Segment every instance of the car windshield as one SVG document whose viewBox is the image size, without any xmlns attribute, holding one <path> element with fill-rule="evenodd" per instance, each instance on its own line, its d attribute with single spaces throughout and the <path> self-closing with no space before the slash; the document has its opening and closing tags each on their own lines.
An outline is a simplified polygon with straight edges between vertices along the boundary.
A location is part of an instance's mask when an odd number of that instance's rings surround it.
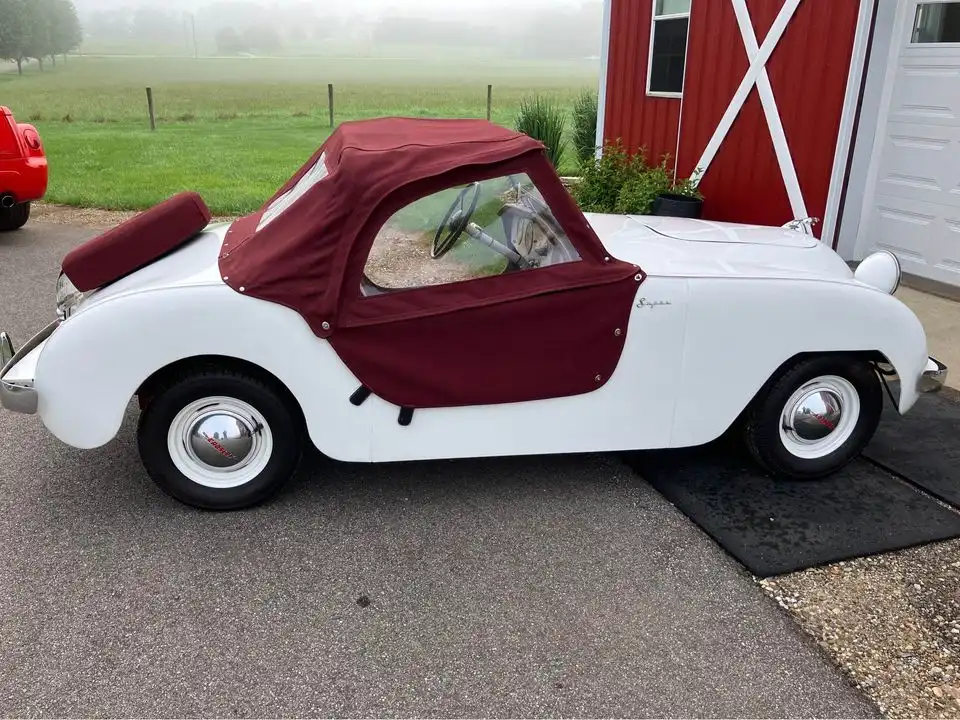
<svg viewBox="0 0 960 720">
<path fill-rule="evenodd" d="M 396 212 L 378 232 L 366 264 L 364 294 L 443 284 L 499 275 L 507 272 L 537 268 L 578 260 L 578 255 L 530 178 L 525 175 L 512 175 L 446 189 L 422 198 Z"/>
</svg>

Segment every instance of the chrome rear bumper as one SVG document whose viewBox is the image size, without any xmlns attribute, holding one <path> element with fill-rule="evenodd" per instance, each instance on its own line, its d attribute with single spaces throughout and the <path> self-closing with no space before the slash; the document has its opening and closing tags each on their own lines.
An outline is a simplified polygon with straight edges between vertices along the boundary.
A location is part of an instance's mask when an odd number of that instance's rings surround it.
<svg viewBox="0 0 960 720">
<path fill-rule="evenodd" d="M 8 334 L 0 331 L 0 381 L 0 405 L 9 410 L 20 413 L 33 414 L 37 412 L 38 400 L 33 378 L 26 378 L 6 379 L 7 374 L 15 365 L 47 339 L 54 332 L 60 321 L 54 321 L 30 339 L 20 350 L 16 351 Z"/>
<path fill-rule="evenodd" d="M 927 393 L 936 392 L 942 389 L 946 381 L 948 370 L 947 366 L 934 358 L 929 357 L 927 365 L 917 383 L 917 390 L 921 393 Z"/>
</svg>

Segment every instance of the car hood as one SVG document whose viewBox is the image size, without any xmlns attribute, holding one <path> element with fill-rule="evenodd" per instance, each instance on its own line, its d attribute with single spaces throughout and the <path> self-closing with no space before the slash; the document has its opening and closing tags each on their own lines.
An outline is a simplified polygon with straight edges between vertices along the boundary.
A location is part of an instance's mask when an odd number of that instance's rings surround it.
<svg viewBox="0 0 960 720">
<path fill-rule="evenodd" d="M 107 300 L 131 293 L 137 293 L 164 288 L 219 284 L 223 284 L 219 269 L 218 258 L 225 234 L 231 223 L 217 223 L 210 225 L 195 237 L 175 250 L 131 273 L 103 287 L 87 293 L 84 300 L 75 310 L 76 314 Z"/>
<path fill-rule="evenodd" d="M 701 277 L 786 278 L 853 280 L 853 271 L 831 248 L 812 236 L 791 229 L 670 217 L 587 214 L 587 219 L 609 252 L 618 259 L 638 265 L 650 276 Z"/>
</svg>

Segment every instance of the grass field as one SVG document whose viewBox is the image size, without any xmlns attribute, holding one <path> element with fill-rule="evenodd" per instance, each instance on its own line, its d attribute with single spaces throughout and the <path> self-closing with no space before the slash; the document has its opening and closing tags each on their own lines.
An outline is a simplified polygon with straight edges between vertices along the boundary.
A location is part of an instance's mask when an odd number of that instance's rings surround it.
<svg viewBox="0 0 960 720">
<path fill-rule="evenodd" d="M 0 73 L 0 104 L 11 106 L 19 120 L 34 122 L 42 134 L 52 167 L 47 201 L 115 209 L 143 209 L 178 191 L 191 188 L 202 193 L 215 214 L 230 214 L 254 210 L 294 171 L 329 134 L 327 83 L 335 84 L 335 121 L 390 115 L 430 117 L 485 117 L 487 83 L 493 84 L 493 122 L 511 126 L 522 97 L 536 92 L 570 107 L 581 88 L 596 89 L 599 68 L 594 61 L 541 62 L 437 56 L 433 58 L 308 58 L 301 59 L 133 58 L 74 57 L 43 73 L 33 69 L 20 78 L 14 73 Z M 145 89 L 153 87 L 158 128 L 150 133 Z"/>
</svg>

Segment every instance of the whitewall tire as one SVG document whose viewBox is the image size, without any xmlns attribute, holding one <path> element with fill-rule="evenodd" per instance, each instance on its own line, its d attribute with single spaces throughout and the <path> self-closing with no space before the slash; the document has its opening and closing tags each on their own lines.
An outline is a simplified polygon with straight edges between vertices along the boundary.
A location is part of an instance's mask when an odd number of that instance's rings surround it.
<svg viewBox="0 0 960 720">
<path fill-rule="evenodd" d="M 167 493 L 184 503 L 207 510 L 232 510 L 259 504 L 276 494 L 294 473 L 300 460 L 303 433 L 296 414 L 279 391 L 257 378 L 231 370 L 211 368 L 197 371 L 162 385 L 152 394 L 141 415 L 138 430 L 138 444 L 142 461 L 150 477 Z"/>
<path fill-rule="evenodd" d="M 746 445 L 755 459 L 775 476 L 791 479 L 816 479 L 832 474 L 858 456 L 874 435 L 882 412 L 883 396 L 879 378 L 869 361 L 840 356 L 824 356 L 803 360 L 787 368 L 762 391 L 747 412 L 744 425 Z"/>
</svg>

